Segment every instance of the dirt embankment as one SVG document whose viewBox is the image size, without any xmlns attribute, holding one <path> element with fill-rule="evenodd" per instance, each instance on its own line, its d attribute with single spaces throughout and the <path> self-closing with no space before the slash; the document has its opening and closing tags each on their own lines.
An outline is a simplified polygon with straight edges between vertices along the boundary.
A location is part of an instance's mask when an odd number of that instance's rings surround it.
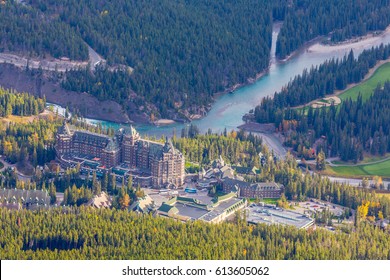
<svg viewBox="0 0 390 280">
<path fill-rule="evenodd" d="M 131 122 L 127 115 L 123 111 L 121 105 L 113 101 L 99 101 L 98 99 L 87 93 L 79 93 L 77 92 L 64 90 L 59 84 L 52 81 L 47 73 L 39 77 L 36 74 L 35 76 L 9 64 L 0 63 L 0 86 L 9 89 L 14 89 L 19 92 L 27 92 L 36 96 L 42 97 L 45 96 L 48 102 L 58 104 L 64 107 L 68 106 L 71 111 L 79 111 L 85 117 L 121 123 L 126 123 Z"/>
</svg>

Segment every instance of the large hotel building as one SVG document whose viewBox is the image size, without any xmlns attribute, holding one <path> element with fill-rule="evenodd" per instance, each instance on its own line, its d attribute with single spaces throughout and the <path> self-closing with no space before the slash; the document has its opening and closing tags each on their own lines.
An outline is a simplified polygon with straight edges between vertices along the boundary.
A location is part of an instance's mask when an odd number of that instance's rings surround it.
<svg viewBox="0 0 390 280">
<path fill-rule="evenodd" d="M 102 165 L 106 168 L 110 168 L 115 167 L 122 163 L 126 163 L 130 167 L 138 170 L 151 176 L 151 181 L 153 186 L 164 186 L 170 184 L 177 186 L 184 184 L 185 172 L 185 161 L 184 157 L 179 151 L 175 149 L 170 141 L 166 140 L 165 144 L 142 139 L 139 134 L 132 126 L 119 129 L 113 137 L 81 130 L 71 130 L 65 122 L 56 135 L 56 150 L 58 158 L 68 157 L 91 156 Z"/>
</svg>

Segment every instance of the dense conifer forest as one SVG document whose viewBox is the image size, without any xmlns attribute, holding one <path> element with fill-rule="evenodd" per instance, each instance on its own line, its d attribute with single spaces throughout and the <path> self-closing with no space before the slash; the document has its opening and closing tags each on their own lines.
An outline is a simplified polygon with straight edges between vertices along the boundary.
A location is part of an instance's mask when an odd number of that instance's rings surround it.
<svg viewBox="0 0 390 280">
<path fill-rule="evenodd" d="M 34 57 L 45 57 L 49 55 L 56 58 L 65 57 L 75 60 L 88 60 L 88 51 L 87 47 L 81 38 L 79 34 L 68 25 L 55 17 L 45 16 L 41 11 L 25 5 L 17 4 L 13 1 L 3 1 L 0 5 L 0 52 L 13 52 L 25 54 Z"/>
<path fill-rule="evenodd" d="M 22 116 L 26 116 L 37 115 L 43 112 L 46 103 L 45 99 L 40 99 L 30 95 L 26 93 L 18 93 L 7 90 L 0 88 L 0 117 L 6 117 L 10 115 Z"/>
<path fill-rule="evenodd" d="M 255 137 L 252 135 L 247 135 L 242 131 L 237 132 L 235 131 L 234 131 L 220 135 L 215 134 L 201 135 L 195 135 L 191 137 L 174 138 L 173 143 L 177 149 L 183 153 L 187 161 L 194 162 L 201 164 L 209 164 L 220 156 L 228 163 L 251 167 L 258 166 L 260 162 L 259 152 L 263 151 L 262 141 L 261 138 Z"/>
<path fill-rule="evenodd" d="M 263 99 L 260 105 L 255 108 L 255 117 L 257 122 L 262 123 L 267 123 L 274 122 L 278 127 L 283 119 L 291 119 L 297 111 L 290 108 L 309 103 L 309 102 L 333 93 L 337 90 L 342 90 L 346 88 L 348 84 L 360 82 L 372 67 L 380 60 L 384 60 L 390 58 L 390 45 L 381 45 L 379 47 L 364 51 L 355 59 L 352 51 L 342 59 L 331 59 L 318 66 L 313 67 L 309 70 L 305 69 L 302 74 L 297 76 L 272 97 L 267 97 Z"/>
<path fill-rule="evenodd" d="M 42 165 L 55 157 L 53 146 L 54 144 L 54 134 L 57 130 L 58 126 L 63 122 L 60 119 L 49 115 L 47 118 L 37 118 L 28 123 L 18 122 L 0 122 L 0 154 L 3 155 L 12 163 L 29 161 L 34 167 L 38 164 Z M 0 117 L 9 117 L 10 115 L 19 116 L 36 116 L 44 111 L 45 105 L 45 99 L 37 98 L 26 93 L 18 93 L 0 88 Z"/>
<path fill-rule="evenodd" d="M 22 5 L 10 0 L 0 6 L 1 36 L 0 48 L 4 51 L 19 52 L 42 57 L 48 54 L 52 56 L 86 60 L 88 56 L 87 44 L 105 58 L 110 66 L 121 64 L 134 68 L 133 73 L 117 71 L 111 72 L 103 66 L 96 71 L 72 70 L 62 84 L 68 90 L 85 91 L 101 99 L 110 99 L 122 104 L 126 111 L 135 106 L 154 105 L 145 109 L 146 113 L 161 117 L 171 117 L 188 110 L 192 113 L 201 114 L 207 111 L 207 105 L 211 103 L 215 93 L 224 91 L 240 83 L 246 83 L 248 79 L 267 69 L 269 63 L 273 21 L 284 20 L 277 44 L 277 56 L 283 58 L 311 39 L 321 35 L 331 34 L 332 41 L 340 41 L 376 30 L 382 30 L 390 23 L 389 0 L 308 1 L 304 0 L 282 1 L 242 1 L 194 1 L 182 0 L 146 1 L 124 0 L 114 1 L 66 0 L 61 2 L 50 0 L 28 0 Z"/>
<path fill-rule="evenodd" d="M 128 72 L 124 71 L 110 71 L 106 66 L 97 66 L 93 72 L 89 69 L 85 69 L 71 70 L 66 72 L 66 78 L 60 83 L 64 89 L 80 92 L 87 92 L 98 98 L 100 100 L 113 100 L 123 105 L 124 109 L 127 109 L 127 105 L 129 101 L 134 103 L 139 106 L 145 105 L 145 98 L 141 95 L 133 94 L 132 87 L 134 82 Z M 165 112 L 163 106 L 160 112 Z M 163 100 L 159 100 L 160 104 L 162 104 Z M 160 98 L 164 98 L 162 94 Z"/>
<path fill-rule="evenodd" d="M 242 83 L 268 67 L 271 43 L 272 23 L 272 6 L 270 1 L 188 1 L 184 0 L 172 1 L 135 1 L 131 0 L 109 1 L 80 1 L 72 0 L 60 1 L 35 0 L 28 2 L 34 7 L 49 15 L 58 15 L 61 20 L 78 32 L 87 43 L 107 60 L 110 65 L 123 64 L 133 67 L 134 71 L 129 78 L 119 73 L 113 74 L 112 78 L 100 80 L 86 78 L 87 73 L 71 75 L 65 86 L 69 89 L 78 90 L 85 82 L 90 93 L 101 98 L 115 100 L 125 104 L 132 90 L 142 97 L 144 101 L 159 105 L 158 111 L 163 115 L 167 116 L 167 111 L 205 105 L 211 102 L 214 93 L 222 91 L 238 83 Z M 121 89 L 122 94 L 115 93 L 119 82 L 124 81 L 126 90 Z M 99 82 L 106 84 L 102 89 L 95 85 Z"/>
<path fill-rule="evenodd" d="M 279 35 L 276 48 L 277 56 L 282 59 L 289 55 L 310 40 L 322 35 L 330 35 L 330 43 L 335 43 L 356 37 L 365 35 L 369 32 L 384 30 L 390 23 L 390 4 L 389 0 L 309 0 L 295 0 L 290 2 L 287 9 L 284 13 L 285 15 L 284 22 Z"/>
<path fill-rule="evenodd" d="M 60 209 L 34 212 L 25 210 L 19 211 L 10 211 L 0 208 L 0 230 L 0 254 L 3 259 L 185 259 L 288 259 L 390 259 L 390 234 L 363 222 L 356 231 L 348 233 L 335 233 L 320 229 L 313 231 L 299 230 L 292 227 L 260 225 L 248 226 L 242 218 L 237 218 L 235 223 L 224 223 L 217 225 L 212 225 L 201 222 L 193 222 L 183 223 L 168 219 L 115 210 L 100 210 L 84 208 Z"/>
<path fill-rule="evenodd" d="M 388 59 L 390 55 L 390 45 L 382 46 L 364 51 L 356 60 L 352 51 L 341 60 L 333 59 L 302 73 L 302 75 L 297 76 L 283 88 L 281 92 L 275 93 L 274 98 L 268 97 L 264 98 L 259 106 L 255 107 L 255 117 L 257 122 L 262 123 L 273 122 L 279 130 L 286 134 L 286 145 L 294 148 L 298 155 L 305 157 L 303 150 L 311 148 L 315 141 L 321 137 L 325 138 L 317 148 L 318 152 L 322 149 L 327 156 L 339 156 L 343 160 L 351 160 L 355 162 L 363 159 L 364 152 L 374 155 L 385 155 L 390 149 L 389 113 L 388 108 L 389 85 L 381 85 L 370 99 L 364 102 L 360 96 L 357 101 L 347 100 L 336 108 L 332 106 L 326 109 L 313 109 L 309 105 L 309 109 L 303 110 L 292 109 L 291 107 L 299 106 L 332 93 L 336 90 L 345 89 L 348 84 L 360 82 L 377 61 Z"/>
<path fill-rule="evenodd" d="M 326 140 L 321 145 L 322 149 L 331 156 L 338 156 L 345 161 L 351 160 L 357 162 L 364 157 L 363 152 L 383 156 L 390 151 L 390 83 L 385 83 L 385 86 L 378 86 L 374 93 L 365 103 L 360 95 L 356 101 L 349 100 L 343 101 L 339 108 L 332 106 L 328 109 L 316 110 L 310 107 L 308 113 L 299 115 L 296 130 L 298 132 L 291 137 L 294 138 L 295 148 L 305 140 L 309 129 L 314 131 L 314 138 L 317 139 L 324 135 Z"/>
<path fill-rule="evenodd" d="M 348 84 L 360 82 L 378 60 L 388 59 L 390 55 L 390 45 L 382 46 L 377 48 L 365 51 L 356 59 L 355 59 L 352 51 L 341 60 L 330 60 L 294 78 L 291 82 L 272 98 L 268 97 L 263 99 L 261 104 L 255 108 L 255 117 L 257 122 L 264 123 L 273 122 L 287 137 L 285 144 L 294 148 L 298 155 L 302 155 L 302 150 L 312 147 L 315 141 L 321 137 L 325 137 L 324 141 L 318 146 L 318 150 L 323 149 L 327 156 L 340 156 L 342 160 L 352 160 L 356 162 L 363 159 L 363 152 L 375 155 L 384 155 L 390 150 L 389 141 L 390 133 L 388 125 L 388 103 L 389 85 L 382 85 L 368 101 L 364 102 L 360 96 L 357 101 L 347 100 L 336 108 L 333 106 L 329 109 L 314 109 L 310 107 L 306 110 L 292 109 L 291 107 L 302 105 L 332 93 L 336 90 L 343 90 Z M 312 129 L 315 133 L 307 133 Z"/>
</svg>

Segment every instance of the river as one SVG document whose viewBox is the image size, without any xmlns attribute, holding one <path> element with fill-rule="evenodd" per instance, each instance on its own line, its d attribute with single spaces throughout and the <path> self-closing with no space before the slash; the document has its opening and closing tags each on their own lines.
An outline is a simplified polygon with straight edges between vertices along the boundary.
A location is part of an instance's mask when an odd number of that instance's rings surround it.
<svg viewBox="0 0 390 280">
<path fill-rule="evenodd" d="M 208 114 L 202 119 L 191 122 L 198 126 L 201 132 L 205 132 L 210 128 L 214 132 L 222 132 L 225 128 L 230 131 L 243 123 L 242 116 L 261 102 L 262 98 L 273 94 L 278 91 L 292 79 L 306 68 L 318 65 L 329 59 L 342 57 L 349 52 L 352 47 L 356 56 L 364 50 L 372 47 L 390 43 L 390 32 L 385 33 L 381 36 L 370 38 L 361 42 L 349 45 L 333 47 L 316 47 L 310 48 L 314 43 L 305 47 L 300 50 L 286 62 L 280 62 L 275 59 L 275 51 L 276 41 L 280 28 L 280 24 L 274 24 L 272 40 L 271 57 L 270 67 L 268 72 L 254 83 L 242 87 L 238 89 L 232 94 L 226 94 L 218 97 Z M 170 136 L 175 132 L 180 136 L 181 129 L 188 124 L 176 123 L 171 125 L 157 127 L 152 125 L 136 125 L 136 129 L 142 134 L 160 137 L 161 135 Z M 115 123 L 90 119 L 85 119 L 90 123 L 96 124 L 100 123 L 104 126 L 117 128 L 121 125 Z M 360 181 L 351 179 L 330 178 L 335 181 L 345 181 L 357 185 Z M 60 112 L 64 109 L 58 107 Z M 272 143 L 272 138 L 268 140 Z"/>
<path fill-rule="evenodd" d="M 232 94 L 226 94 L 218 97 L 211 109 L 205 117 L 199 120 L 194 120 L 192 123 L 198 126 L 201 132 L 205 132 L 210 128 L 214 132 L 222 132 L 225 128 L 230 131 L 243 123 L 242 116 L 261 102 L 262 98 L 266 96 L 271 95 L 278 91 L 285 85 L 295 76 L 302 73 L 303 70 L 322 63 L 326 60 L 333 58 L 340 58 L 350 51 L 349 46 L 334 48 L 330 47 L 326 48 L 321 48 L 321 51 L 309 51 L 309 46 L 301 49 L 291 58 L 285 62 L 280 62 L 275 59 L 275 51 L 276 41 L 280 28 L 280 24 L 274 24 L 272 40 L 271 57 L 270 67 L 268 72 L 254 83 L 242 87 L 238 89 Z M 176 123 L 171 125 L 157 127 L 152 125 L 136 125 L 136 129 L 142 134 L 146 134 L 159 137 L 162 135 L 171 136 L 175 130 L 178 136 L 182 128 L 189 124 Z M 390 33 L 385 33 L 383 36 L 375 37 L 375 39 L 367 40 L 367 43 L 357 44 L 353 44 L 353 49 L 356 56 L 364 50 L 381 44 L 382 43 L 386 44 L 390 43 Z M 87 119 L 91 123 L 100 123 L 104 126 L 119 127 L 117 123 Z"/>
</svg>

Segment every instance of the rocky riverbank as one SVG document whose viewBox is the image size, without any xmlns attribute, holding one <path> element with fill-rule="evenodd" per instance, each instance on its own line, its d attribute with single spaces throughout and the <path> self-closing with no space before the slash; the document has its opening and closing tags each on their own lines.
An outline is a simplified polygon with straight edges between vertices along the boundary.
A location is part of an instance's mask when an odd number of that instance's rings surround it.
<svg viewBox="0 0 390 280">
<path fill-rule="evenodd" d="M 101 101 L 87 93 L 81 93 L 64 90 L 60 85 L 54 81 L 50 73 L 43 72 L 42 74 L 35 72 L 28 72 L 9 64 L 0 63 L 0 86 L 1 86 L 7 89 L 14 89 L 19 92 L 26 92 L 39 97 L 46 97 L 47 102 L 57 104 L 63 107 L 68 107 L 71 111 L 80 113 L 83 117 L 109 121 L 120 123 L 127 123 L 131 122 L 130 118 L 124 113 L 121 105 L 113 101 Z"/>
</svg>

